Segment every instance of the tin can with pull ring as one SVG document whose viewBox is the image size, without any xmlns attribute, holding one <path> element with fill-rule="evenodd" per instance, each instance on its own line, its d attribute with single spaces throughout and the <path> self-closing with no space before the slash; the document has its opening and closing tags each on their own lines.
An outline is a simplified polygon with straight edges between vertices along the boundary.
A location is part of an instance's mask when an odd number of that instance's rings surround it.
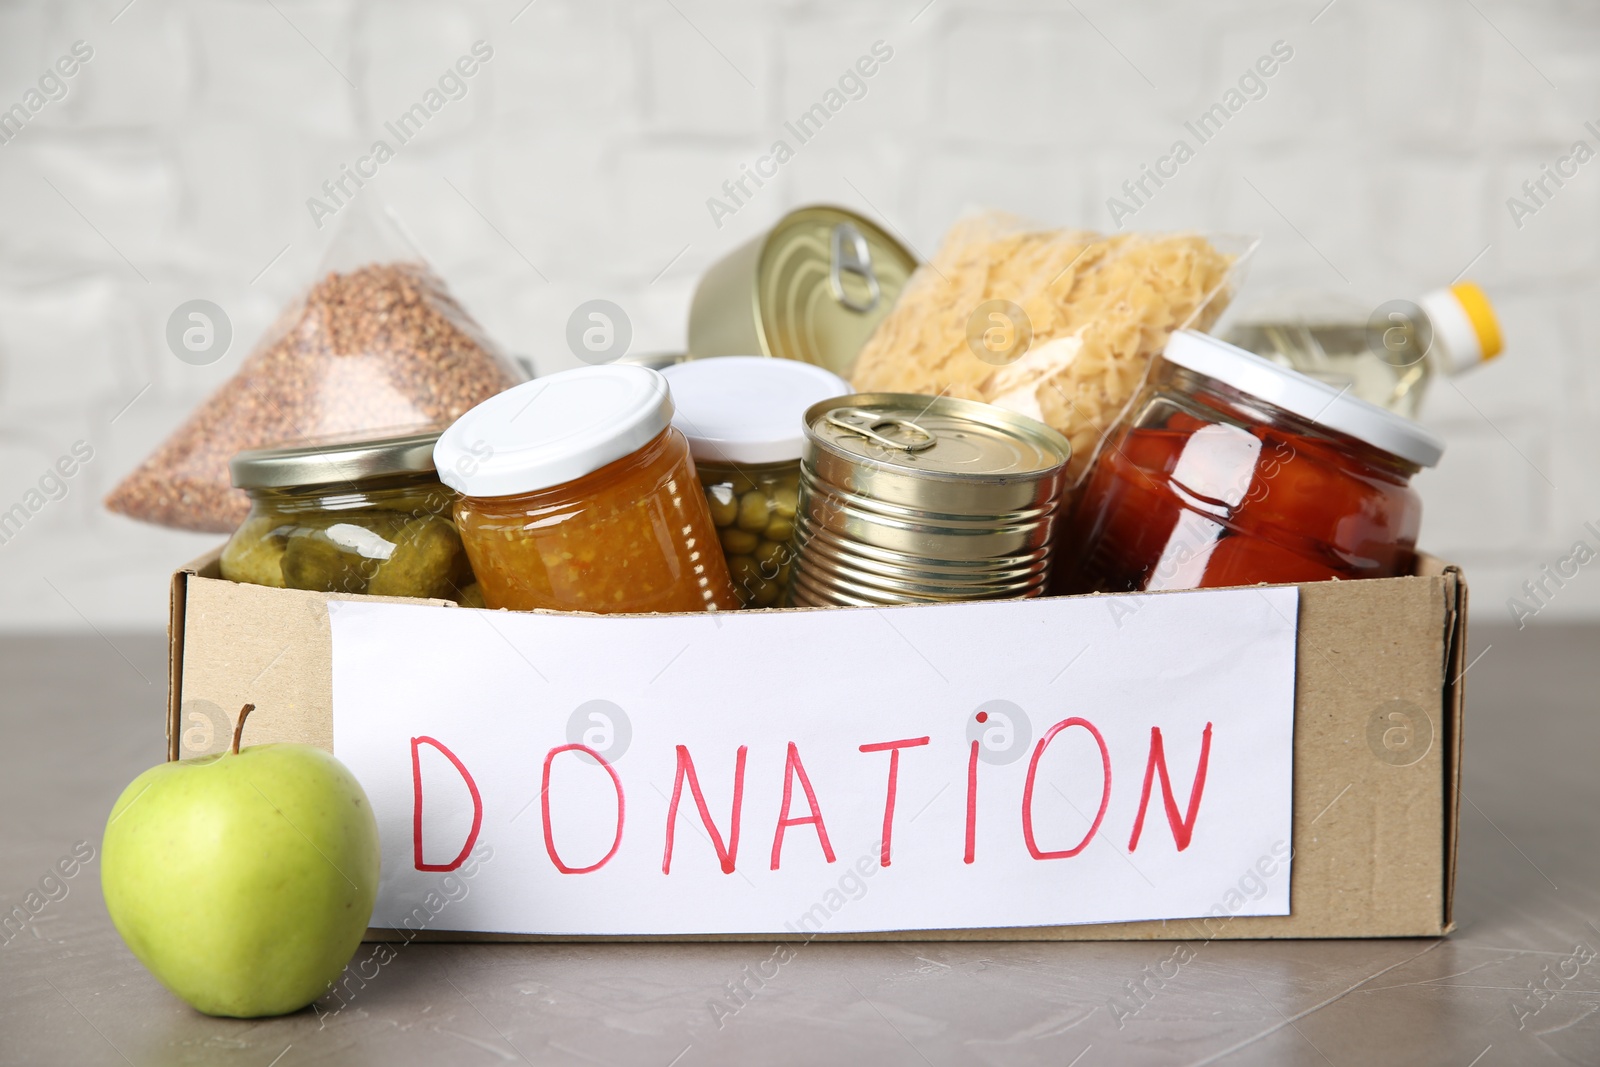
<svg viewBox="0 0 1600 1067">
<path fill-rule="evenodd" d="M 915 257 L 882 227 L 846 209 L 814 205 L 788 213 L 766 233 L 738 247 L 706 271 L 695 292 L 689 317 L 688 346 L 691 358 L 733 355 L 758 355 L 798 360 L 846 376 L 867 338 L 887 314 L 916 266 Z"/>
<path fill-rule="evenodd" d="M 1051 563 L 1051 535 L 1057 516 L 1071 446 L 1061 434 L 1039 422 L 990 405 L 959 399 L 875 392 L 842 397 L 815 404 L 806 413 L 790 604 L 797 606 L 853 606 L 1029 597 L 1044 593 Z"/>
</svg>

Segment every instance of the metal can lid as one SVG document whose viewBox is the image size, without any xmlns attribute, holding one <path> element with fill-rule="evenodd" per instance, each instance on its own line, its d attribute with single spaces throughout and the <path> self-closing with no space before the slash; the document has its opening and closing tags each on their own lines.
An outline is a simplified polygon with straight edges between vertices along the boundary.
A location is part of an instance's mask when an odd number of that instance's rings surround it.
<svg viewBox="0 0 1600 1067">
<path fill-rule="evenodd" d="M 848 210 L 830 206 L 812 206 L 789 213 L 766 236 L 756 271 L 756 304 L 765 354 L 813 364 L 844 375 L 869 336 L 885 317 L 917 265 L 915 256 L 880 226 Z"/>
<path fill-rule="evenodd" d="M 443 428 L 435 426 L 401 433 L 345 435 L 308 439 L 296 446 L 242 451 L 229 461 L 232 484 L 241 489 L 286 488 L 347 484 L 383 477 L 434 472 L 433 450 Z"/>
<path fill-rule="evenodd" d="M 1036 478 L 1064 468 L 1071 454 L 1070 442 L 1057 431 L 1031 418 L 988 404 L 952 398 L 892 393 L 867 393 L 841 397 L 812 405 L 805 417 L 808 438 L 819 447 L 864 465 L 953 480 Z"/>
</svg>

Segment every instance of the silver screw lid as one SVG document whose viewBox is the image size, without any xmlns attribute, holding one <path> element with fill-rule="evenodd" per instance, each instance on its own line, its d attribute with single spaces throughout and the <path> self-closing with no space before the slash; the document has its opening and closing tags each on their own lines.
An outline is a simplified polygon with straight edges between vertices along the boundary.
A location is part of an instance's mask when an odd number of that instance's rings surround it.
<svg viewBox="0 0 1600 1067">
<path fill-rule="evenodd" d="M 299 445 L 239 452 L 230 462 L 232 484 L 240 489 L 285 488 L 347 484 L 389 476 L 434 472 L 433 450 L 443 427 L 377 436 L 366 434 L 310 439 Z"/>
</svg>

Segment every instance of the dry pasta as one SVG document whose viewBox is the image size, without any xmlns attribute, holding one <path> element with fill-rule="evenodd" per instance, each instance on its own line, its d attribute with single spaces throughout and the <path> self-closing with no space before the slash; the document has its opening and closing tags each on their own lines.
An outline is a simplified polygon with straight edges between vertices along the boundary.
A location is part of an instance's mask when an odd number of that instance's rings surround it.
<svg viewBox="0 0 1600 1067">
<path fill-rule="evenodd" d="M 850 376 L 856 389 L 950 395 L 994 403 L 1038 418 L 1064 433 L 1074 446 L 1070 476 L 1076 481 L 1092 457 L 1096 445 L 1139 386 L 1152 359 L 1178 327 L 1208 329 L 1226 305 L 1232 259 L 1200 235 L 1100 234 L 1089 231 L 1031 229 L 1010 215 L 986 213 L 961 220 L 951 229 L 931 263 L 918 269 L 891 312 L 865 344 Z M 1024 356 L 999 368 L 978 358 L 967 344 L 968 319 L 979 304 L 1004 299 L 1022 307 L 1032 327 L 1032 341 Z"/>
</svg>

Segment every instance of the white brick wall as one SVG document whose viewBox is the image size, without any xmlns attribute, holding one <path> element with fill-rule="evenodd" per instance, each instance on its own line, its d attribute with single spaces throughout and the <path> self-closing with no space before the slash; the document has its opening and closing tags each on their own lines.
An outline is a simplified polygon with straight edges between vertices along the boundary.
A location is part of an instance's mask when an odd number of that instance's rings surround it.
<svg viewBox="0 0 1600 1067">
<path fill-rule="evenodd" d="M 1600 519 L 1600 247 L 1600 161 L 1589 165 L 1518 230 L 1504 202 L 1600 118 L 1600 11 L 1575 3 L 1338 0 L 1311 23 L 1322 2 L 1058 3 L 897 0 L 750 3 L 737 0 L 481 0 L 466 2 L 184 0 L 0 3 L 0 107 L 9 106 L 76 39 L 90 42 L 95 56 L 0 154 L 0 509 L 17 500 L 76 439 L 91 442 L 96 456 L 0 554 L 0 628 L 159 626 L 169 569 L 217 540 L 147 528 L 103 513 L 97 500 L 235 367 L 279 306 L 308 281 L 333 230 L 314 228 L 304 201 L 480 37 L 496 49 L 467 92 L 384 167 L 369 194 L 386 198 L 484 326 L 547 372 L 572 363 L 561 338 L 573 305 L 603 295 L 630 310 L 638 349 L 681 347 L 693 280 L 708 264 L 794 206 L 822 199 L 878 212 L 925 254 L 960 210 L 983 204 L 1017 210 L 1054 223 L 1108 227 L 1105 201 L 1280 38 L 1295 56 L 1132 224 L 1263 233 L 1252 289 L 1313 285 L 1376 301 L 1446 283 L 1487 245 L 1473 272 L 1499 302 L 1510 353 L 1500 362 L 1434 392 L 1425 417 L 1451 444 L 1442 469 L 1423 478 L 1426 546 L 1468 566 L 1480 619 L 1507 620 L 1507 598 Z M 715 227 L 704 203 L 881 38 L 895 53 L 854 100 L 734 217 Z M 195 296 L 218 301 L 235 322 L 234 350 L 212 367 L 189 367 L 166 352 L 162 328 L 173 306 Z M 1583 569 L 1538 617 L 1600 616 L 1600 570 Z"/>
</svg>

